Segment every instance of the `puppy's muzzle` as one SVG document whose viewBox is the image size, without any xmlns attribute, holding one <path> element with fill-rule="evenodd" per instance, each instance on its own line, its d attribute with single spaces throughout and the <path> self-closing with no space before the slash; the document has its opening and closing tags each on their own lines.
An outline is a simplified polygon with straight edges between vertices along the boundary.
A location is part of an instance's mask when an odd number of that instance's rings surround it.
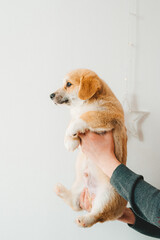
<svg viewBox="0 0 160 240">
<path fill-rule="evenodd" d="M 63 103 L 69 104 L 69 102 L 68 98 L 65 97 L 56 92 L 54 94 L 53 92 L 50 96 L 51 100 L 53 100 L 55 104 L 65 104 Z"/>
</svg>

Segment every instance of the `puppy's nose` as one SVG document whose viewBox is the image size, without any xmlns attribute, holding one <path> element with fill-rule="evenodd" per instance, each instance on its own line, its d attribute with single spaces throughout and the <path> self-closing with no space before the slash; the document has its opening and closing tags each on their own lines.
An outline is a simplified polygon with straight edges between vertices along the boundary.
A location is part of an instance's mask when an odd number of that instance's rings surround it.
<svg viewBox="0 0 160 240">
<path fill-rule="evenodd" d="M 51 100 L 52 99 L 55 97 L 55 93 L 52 93 L 50 96 Z"/>
</svg>

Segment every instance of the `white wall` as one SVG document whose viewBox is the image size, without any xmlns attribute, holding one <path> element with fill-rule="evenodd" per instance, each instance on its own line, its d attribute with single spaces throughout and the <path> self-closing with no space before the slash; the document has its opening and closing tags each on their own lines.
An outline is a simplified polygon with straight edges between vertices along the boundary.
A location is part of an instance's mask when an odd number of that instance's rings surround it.
<svg viewBox="0 0 160 240">
<path fill-rule="evenodd" d="M 63 143 L 63 135 L 69 119 L 69 114 L 67 109 L 54 106 L 48 95 L 61 85 L 63 77 L 69 70 L 81 67 L 89 68 L 97 72 L 110 86 L 120 99 L 122 95 L 122 83 L 124 78 L 127 61 L 126 54 L 128 31 L 128 0 L 41 0 L 8 0 L 0 2 L 0 134 L 0 240 L 22 240 L 81 239 L 108 239 L 139 240 L 150 239 L 130 229 L 127 225 L 120 222 L 113 222 L 98 224 L 89 229 L 82 229 L 77 227 L 74 222 L 77 215 L 53 193 L 53 186 L 58 182 L 62 182 L 69 188 L 74 178 L 74 166 L 76 153 L 68 153 L 65 149 Z M 137 4 L 139 16 L 136 29 L 137 33 L 136 61 L 134 73 L 137 79 L 129 82 L 129 96 L 136 96 L 137 110 L 147 110 L 151 114 L 146 118 L 141 127 L 143 134 L 143 142 L 133 138 L 128 142 L 128 166 L 138 173 L 144 174 L 146 180 L 160 188 L 159 176 L 160 162 L 160 131 L 159 88 L 160 70 L 159 66 L 160 58 L 160 14 L 160 0 L 139 0 Z"/>
</svg>

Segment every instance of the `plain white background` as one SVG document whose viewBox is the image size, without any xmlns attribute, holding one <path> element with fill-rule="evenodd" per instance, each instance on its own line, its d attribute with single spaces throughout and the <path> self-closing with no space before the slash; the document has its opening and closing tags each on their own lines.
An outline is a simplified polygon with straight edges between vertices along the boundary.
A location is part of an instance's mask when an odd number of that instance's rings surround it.
<svg viewBox="0 0 160 240">
<path fill-rule="evenodd" d="M 64 75 L 69 71 L 76 68 L 89 68 L 98 73 L 100 77 L 106 81 L 120 100 L 123 94 L 123 82 L 128 62 L 126 54 L 128 39 L 128 26 L 129 0 L 21 0 L 0 0 L 0 150 L 0 240 L 48 240 L 55 239 L 59 240 L 68 239 L 111 239 L 136 240 L 151 239 L 132 230 L 125 224 L 117 221 L 98 224 L 89 229 L 82 229 L 77 227 L 74 221 L 78 214 L 74 212 L 59 199 L 53 192 L 53 187 L 57 182 L 61 182 L 70 187 L 74 179 L 74 168 L 76 153 L 68 153 L 64 147 L 63 142 L 64 132 L 70 118 L 68 109 L 54 106 L 48 95 L 61 86 Z M 133 110 L 139 110 L 151 112 L 139 127 L 143 138 L 139 140 L 132 137 L 128 143 L 128 166 L 134 171 L 143 175 L 147 181 L 159 188 L 160 150 L 159 146 L 160 140 L 160 97 L 159 93 L 160 85 L 159 81 L 160 77 L 160 25 L 160 0 L 137 0 L 137 20 L 133 20 L 133 39 L 136 35 L 136 46 L 132 59 L 135 63 L 131 78 L 128 83 L 129 95 Z"/>
</svg>

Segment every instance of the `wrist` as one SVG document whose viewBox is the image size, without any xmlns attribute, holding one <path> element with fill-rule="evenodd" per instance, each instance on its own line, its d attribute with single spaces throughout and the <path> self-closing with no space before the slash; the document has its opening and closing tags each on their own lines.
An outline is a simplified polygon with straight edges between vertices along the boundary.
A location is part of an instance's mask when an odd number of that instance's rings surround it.
<svg viewBox="0 0 160 240">
<path fill-rule="evenodd" d="M 107 175 L 110 179 L 112 175 L 115 170 L 121 163 L 116 159 L 115 155 L 111 155 L 113 156 L 107 157 L 107 161 L 106 159 L 107 163 L 105 165 L 104 169 L 102 169 L 106 175 Z"/>
</svg>

